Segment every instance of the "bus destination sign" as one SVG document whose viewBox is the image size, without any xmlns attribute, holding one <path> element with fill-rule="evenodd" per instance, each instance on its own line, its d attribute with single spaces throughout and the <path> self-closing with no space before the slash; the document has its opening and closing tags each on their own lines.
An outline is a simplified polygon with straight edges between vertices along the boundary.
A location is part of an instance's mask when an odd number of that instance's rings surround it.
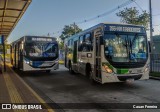
<svg viewBox="0 0 160 112">
<path fill-rule="evenodd" d="M 118 25 L 106 25 L 105 28 L 106 31 L 121 32 L 130 32 L 141 33 L 145 33 L 145 29 L 142 27 L 132 26 L 128 26 L 120 25 L 122 26 Z"/>
<path fill-rule="evenodd" d="M 51 43 L 52 39 L 48 38 L 32 38 L 32 41 L 50 41 Z"/>
</svg>

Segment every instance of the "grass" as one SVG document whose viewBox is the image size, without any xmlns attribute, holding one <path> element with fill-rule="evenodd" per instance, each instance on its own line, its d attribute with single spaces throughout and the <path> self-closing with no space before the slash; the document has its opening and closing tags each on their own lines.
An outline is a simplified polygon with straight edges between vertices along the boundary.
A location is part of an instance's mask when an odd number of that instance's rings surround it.
<svg viewBox="0 0 160 112">
<path fill-rule="evenodd" d="M 159 77 L 160 77 L 160 72 L 152 72 L 151 71 L 150 76 Z"/>
</svg>

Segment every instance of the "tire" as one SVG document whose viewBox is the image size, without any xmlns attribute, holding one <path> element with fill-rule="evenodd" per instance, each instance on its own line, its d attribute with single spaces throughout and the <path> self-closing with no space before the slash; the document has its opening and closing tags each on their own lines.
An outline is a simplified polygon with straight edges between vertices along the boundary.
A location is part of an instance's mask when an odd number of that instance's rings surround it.
<svg viewBox="0 0 160 112">
<path fill-rule="evenodd" d="M 92 67 L 88 66 L 86 68 L 86 76 L 89 80 L 92 85 L 98 84 L 97 83 L 93 78 L 91 68 Z"/>
<path fill-rule="evenodd" d="M 74 72 L 72 69 L 72 66 L 70 61 L 69 63 L 69 71 L 73 76 Z"/>
<path fill-rule="evenodd" d="M 89 79 L 89 80 L 92 85 L 96 85 L 98 83 L 93 79 L 92 74 L 92 72 L 90 70 Z"/>
</svg>

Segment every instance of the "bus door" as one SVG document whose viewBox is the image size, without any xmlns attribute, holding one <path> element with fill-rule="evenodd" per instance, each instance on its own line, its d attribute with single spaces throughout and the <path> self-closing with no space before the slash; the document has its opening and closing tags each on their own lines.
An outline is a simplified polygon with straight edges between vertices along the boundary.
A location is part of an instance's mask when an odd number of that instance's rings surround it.
<svg viewBox="0 0 160 112">
<path fill-rule="evenodd" d="M 20 56 L 20 51 L 21 47 L 20 49 L 20 43 L 18 41 L 18 48 L 17 52 L 18 58 L 17 56 L 18 60 L 17 58 L 18 64 L 18 68 L 19 70 L 21 66 L 20 63 L 21 63 Z"/>
<path fill-rule="evenodd" d="M 95 58 L 94 61 L 94 74 L 93 75 L 95 80 L 102 82 L 101 81 L 101 43 L 102 33 L 100 32 L 102 32 L 100 28 L 98 30 L 97 28 L 94 32 L 94 48 L 95 54 L 94 52 L 95 57 L 94 55 Z"/>
<path fill-rule="evenodd" d="M 78 41 L 74 41 L 73 56 L 73 63 L 77 63 L 77 56 L 78 52 L 77 54 L 78 48 Z"/>
<path fill-rule="evenodd" d="M 19 65 L 19 69 L 21 69 L 22 71 L 23 67 L 23 46 L 22 48 L 23 44 L 24 43 L 20 43 L 19 46 L 18 55 L 19 53 L 18 57 Z"/>
<path fill-rule="evenodd" d="M 16 51 L 17 47 L 18 46 L 14 45 L 14 66 L 16 69 Z"/>
<path fill-rule="evenodd" d="M 17 43 L 16 46 L 16 68 L 20 69 L 19 68 L 19 43 Z"/>
<path fill-rule="evenodd" d="M 74 41 L 73 45 L 74 43 L 73 48 L 73 63 L 74 67 L 73 65 L 73 70 L 78 71 L 77 62 L 78 48 L 78 41 Z"/>
</svg>

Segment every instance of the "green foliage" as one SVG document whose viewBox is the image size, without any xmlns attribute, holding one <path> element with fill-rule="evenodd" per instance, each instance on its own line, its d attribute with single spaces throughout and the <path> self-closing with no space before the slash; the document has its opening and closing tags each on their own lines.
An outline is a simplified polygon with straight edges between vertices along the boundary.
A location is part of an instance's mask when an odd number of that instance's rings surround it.
<svg viewBox="0 0 160 112">
<path fill-rule="evenodd" d="M 75 34 L 76 33 L 78 33 L 82 31 L 82 29 L 81 29 L 75 24 L 71 24 L 69 25 L 65 25 L 63 29 L 62 34 L 61 33 L 60 37 L 63 41 L 64 39 L 69 37 Z"/>
<path fill-rule="evenodd" d="M 63 42 L 59 42 L 59 49 L 64 49 L 64 43 Z"/>
<path fill-rule="evenodd" d="M 145 11 L 144 11 L 140 14 L 138 10 L 137 11 L 136 7 L 132 7 L 130 8 L 126 8 L 123 10 L 115 14 L 120 17 L 121 17 L 121 22 L 129 24 L 141 25 L 145 27 L 147 30 L 149 23 L 149 13 L 148 13 Z"/>
</svg>

